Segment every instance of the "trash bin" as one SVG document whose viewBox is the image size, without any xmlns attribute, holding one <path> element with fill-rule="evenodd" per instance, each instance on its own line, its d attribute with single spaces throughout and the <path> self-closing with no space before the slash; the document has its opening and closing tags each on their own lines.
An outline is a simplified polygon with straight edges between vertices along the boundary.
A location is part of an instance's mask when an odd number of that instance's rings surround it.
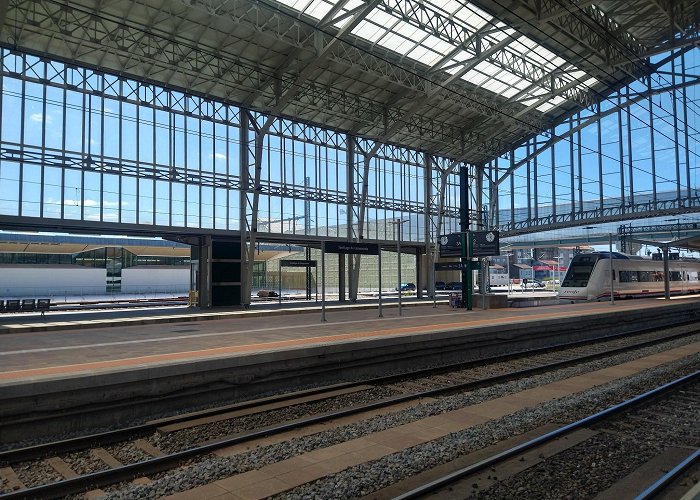
<svg viewBox="0 0 700 500">
<path fill-rule="evenodd" d="M 450 294 L 450 305 L 452 308 L 456 308 L 460 307 L 461 299 L 460 295 L 455 293 L 451 293 L 453 294 Z"/>
</svg>

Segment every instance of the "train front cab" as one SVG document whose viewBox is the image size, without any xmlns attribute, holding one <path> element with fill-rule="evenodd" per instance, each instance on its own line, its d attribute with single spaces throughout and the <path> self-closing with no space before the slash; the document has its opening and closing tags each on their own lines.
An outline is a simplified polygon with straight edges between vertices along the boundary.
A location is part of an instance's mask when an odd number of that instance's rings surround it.
<svg viewBox="0 0 700 500">
<path fill-rule="evenodd" d="M 588 254 L 579 254 L 574 256 L 568 268 L 560 289 L 559 294 L 560 299 L 569 300 L 573 302 L 580 301 L 591 300 L 594 298 L 589 296 L 590 289 L 589 285 L 593 271 L 596 265 L 601 256 L 599 253 L 590 253 Z"/>
</svg>

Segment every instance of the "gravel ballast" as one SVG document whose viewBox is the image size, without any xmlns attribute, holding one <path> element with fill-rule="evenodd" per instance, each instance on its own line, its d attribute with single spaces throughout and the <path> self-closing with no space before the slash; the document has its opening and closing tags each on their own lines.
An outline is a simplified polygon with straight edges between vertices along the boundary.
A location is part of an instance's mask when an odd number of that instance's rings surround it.
<svg viewBox="0 0 700 500">
<path fill-rule="evenodd" d="M 378 460 L 347 469 L 339 473 L 281 494 L 278 498 L 351 498 L 365 495 L 389 485 L 410 475 L 446 462 L 504 439 L 538 427 L 544 423 L 570 421 L 580 418 L 688 372 L 694 371 L 700 363 L 700 357 L 695 356 L 565 398 L 522 411 L 382 458 Z M 566 378 L 641 357 L 660 350 L 654 347 L 587 364 L 463 394 L 451 396 L 386 415 L 376 417 L 325 432 L 255 449 L 230 458 L 210 457 L 197 463 L 164 474 L 148 485 L 138 486 L 129 485 L 124 489 L 107 494 L 105 498 L 115 499 L 154 498 L 188 489 L 298 455 L 304 452 L 342 442 L 400 425 Z M 688 339 L 667 344 L 688 344 Z"/>
</svg>

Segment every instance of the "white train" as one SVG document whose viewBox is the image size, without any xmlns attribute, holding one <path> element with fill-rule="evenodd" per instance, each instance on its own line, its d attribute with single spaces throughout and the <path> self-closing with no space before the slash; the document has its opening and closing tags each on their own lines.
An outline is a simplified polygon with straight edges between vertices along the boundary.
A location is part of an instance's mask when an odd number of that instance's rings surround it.
<svg viewBox="0 0 700 500">
<path fill-rule="evenodd" d="M 594 252 L 575 255 L 568 269 L 559 292 L 560 299 L 570 301 L 596 301 L 610 299 L 610 252 Z M 664 295 L 664 284 L 663 261 L 644 257 L 634 256 L 612 252 L 613 274 L 613 293 L 615 298 L 632 298 Z M 700 293 L 700 261 L 687 259 L 669 260 L 669 281 L 671 294 Z"/>
</svg>

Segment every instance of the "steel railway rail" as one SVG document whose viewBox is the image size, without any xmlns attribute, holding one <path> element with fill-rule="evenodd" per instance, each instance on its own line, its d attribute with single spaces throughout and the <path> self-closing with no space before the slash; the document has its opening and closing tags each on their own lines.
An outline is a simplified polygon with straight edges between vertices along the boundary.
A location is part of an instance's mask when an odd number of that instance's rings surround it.
<svg viewBox="0 0 700 500">
<path fill-rule="evenodd" d="M 509 361 L 522 365 L 508 372 L 458 383 L 451 382 L 455 377 L 442 377 L 441 386 L 391 397 L 359 406 L 327 412 L 261 429 L 253 429 L 234 436 L 218 439 L 213 442 L 127 465 L 0 495 L 0 499 L 21 498 L 42 498 L 63 496 L 110 484 L 128 480 L 166 470 L 186 460 L 205 455 L 218 449 L 326 421 L 423 398 L 459 391 L 467 391 L 481 387 L 589 361 L 699 333 L 699 328 L 690 328 L 682 332 L 650 339 L 646 338 L 624 346 L 598 346 L 597 352 L 572 355 L 550 348 L 522 353 L 516 359 L 514 355 L 502 356 L 487 361 L 491 363 Z M 86 449 L 107 443 L 137 438 L 164 426 L 230 413 L 235 410 L 253 409 L 257 406 L 276 404 L 295 405 L 301 400 L 330 398 L 337 391 L 350 390 L 358 383 L 347 383 L 254 401 L 155 421 L 121 430 L 0 453 L 0 463 L 6 466 L 22 461 Z M 448 368 L 442 367 L 436 370 L 421 370 L 409 376 L 405 374 L 386 377 L 360 382 L 362 386 L 404 382 L 408 379 L 414 382 L 416 377 L 432 376 L 436 373 L 445 373 Z M 560 349 L 595 348 L 590 341 L 568 344 Z M 629 340 L 629 334 L 611 336 L 604 340 L 613 344 Z M 450 367 L 459 370 L 485 364 L 484 360 Z M 536 353 L 546 358 L 536 362 L 532 359 Z M 655 335 L 647 331 L 646 336 Z"/>
<path fill-rule="evenodd" d="M 660 495 L 685 471 L 700 461 L 700 448 L 697 449 L 686 458 L 638 495 L 634 500 L 649 500 Z"/>
<path fill-rule="evenodd" d="M 497 466 L 515 457 L 522 455 L 526 451 L 535 449 L 562 437 L 569 435 L 576 431 L 627 412 L 641 405 L 647 404 L 682 387 L 700 381 L 700 370 L 652 390 L 555 430 L 542 435 L 489 457 L 469 466 L 459 469 L 395 497 L 393 500 L 408 500 L 422 498 L 433 493 L 438 494 L 448 488 L 454 488 L 457 483 L 480 472 Z M 681 470 L 697 459 L 700 453 L 697 451 L 684 462 L 651 486 L 636 498 L 641 499 L 651 498 L 676 477 Z"/>
</svg>

